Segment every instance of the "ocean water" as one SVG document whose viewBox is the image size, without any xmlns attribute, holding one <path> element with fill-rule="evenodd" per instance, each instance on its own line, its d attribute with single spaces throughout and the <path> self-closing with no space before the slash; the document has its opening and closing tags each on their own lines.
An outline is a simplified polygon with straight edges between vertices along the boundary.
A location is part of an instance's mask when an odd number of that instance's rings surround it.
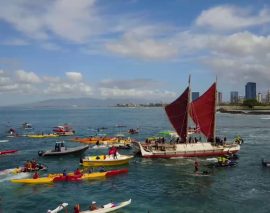
<svg viewBox="0 0 270 213">
<path fill-rule="evenodd" d="M 73 207 L 76 203 L 80 204 L 82 210 L 87 209 L 91 201 L 95 200 L 100 205 L 105 204 L 111 201 L 118 202 L 131 198 L 132 202 L 129 206 L 118 211 L 120 213 L 159 213 L 174 212 L 178 213 L 239 212 L 249 213 L 270 211 L 270 169 L 261 167 L 261 157 L 270 160 L 270 118 L 262 115 L 241 115 L 217 114 L 217 134 L 226 136 L 228 140 L 240 135 L 244 138 L 245 142 L 241 147 L 239 163 L 235 168 L 217 168 L 212 171 L 212 175 L 205 177 L 193 176 L 193 159 L 177 159 L 171 160 L 134 158 L 127 167 L 129 168 L 129 173 L 100 180 L 69 183 L 58 183 L 46 185 L 28 185 L 11 183 L 8 179 L 0 178 L 0 212 L 7 213 L 11 212 L 26 213 L 32 212 L 41 213 L 54 208 L 63 202 L 69 203 L 69 212 L 73 212 Z M 87 136 L 96 133 L 92 130 L 99 127 L 109 127 L 103 132 L 109 134 L 115 134 L 119 133 L 126 134 L 129 128 L 139 128 L 140 134 L 133 136 L 138 140 L 143 140 L 147 137 L 152 136 L 160 131 L 172 129 L 162 108 L 95 108 L 91 109 L 5 109 L 0 110 L 0 141 L 5 139 L 5 131 L 14 126 L 20 134 L 27 134 L 19 127 L 22 123 L 29 122 L 34 126 L 33 132 L 50 132 L 52 127 L 65 123 L 72 125 L 78 136 Z M 37 152 L 41 150 L 46 150 L 54 147 L 54 142 L 60 139 L 31 139 L 24 137 L 10 139 L 6 142 L 0 143 L 0 150 L 13 149 L 19 149 L 18 153 L 6 156 L 0 156 L 0 170 L 11 168 L 21 165 L 28 159 L 36 158 L 49 167 L 48 171 L 40 174 L 44 175 L 50 173 L 75 170 L 78 166 L 79 161 L 78 157 L 46 158 L 38 157 Z M 84 154 L 91 155 L 107 152 L 106 150 L 89 150 Z M 80 145 L 71 141 L 67 138 L 62 138 L 69 147 Z M 123 154 L 132 154 L 132 151 L 119 151 Z M 126 125 L 126 128 L 116 128 L 116 125 Z M 206 161 L 201 160 L 201 170 Z"/>
</svg>

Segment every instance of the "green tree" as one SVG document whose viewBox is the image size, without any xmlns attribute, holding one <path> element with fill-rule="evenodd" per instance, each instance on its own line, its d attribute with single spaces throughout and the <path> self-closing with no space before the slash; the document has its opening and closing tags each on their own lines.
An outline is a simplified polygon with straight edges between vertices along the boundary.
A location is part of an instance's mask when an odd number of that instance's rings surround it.
<svg viewBox="0 0 270 213">
<path fill-rule="evenodd" d="M 252 109 L 254 106 L 259 105 L 260 105 L 258 101 L 255 99 L 246 99 L 245 101 L 244 99 L 243 106 L 246 106 Z"/>
</svg>

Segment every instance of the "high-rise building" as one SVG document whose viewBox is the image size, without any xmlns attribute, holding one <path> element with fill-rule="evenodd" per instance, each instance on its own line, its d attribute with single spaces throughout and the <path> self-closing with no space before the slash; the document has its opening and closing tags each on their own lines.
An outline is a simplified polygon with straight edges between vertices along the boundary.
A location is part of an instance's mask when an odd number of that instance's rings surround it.
<svg viewBox="0 0 270 213">
<path fill-rule="evenodd" d="M 199 98 L 199 92 L 192 92 L 192 101 L 197 100 L 195 99 Z"/>
<path fill-rule="evenodd" d="M 222 94 L 223 93 L 219 92 L 218 93 L 217 103 L 218 105 L 222 103 Z"/>
<path fill-rule="evenodd" d="M 245 99 L 256 99 L 256 83 L 252 82 L 248 82 L 245 87 Z"/>
<path fill-rule="evenodd" d="M 258 93 L 257 97 L 257 101 L 260 103 L 262 103 L 262 93 Z"/>
<path fill-rule="evenodd" d="M 270 103 L 270 90 L 268 90 L 266 94 L 265 102 L 268 103 Z"/>
<path fill-rule="evenodd" d="M 234 104 L 239 102 L 239 100 L 238 91 L 231 91 L 230 96 L 230 103 L 234 103 Z"/>
</svg>

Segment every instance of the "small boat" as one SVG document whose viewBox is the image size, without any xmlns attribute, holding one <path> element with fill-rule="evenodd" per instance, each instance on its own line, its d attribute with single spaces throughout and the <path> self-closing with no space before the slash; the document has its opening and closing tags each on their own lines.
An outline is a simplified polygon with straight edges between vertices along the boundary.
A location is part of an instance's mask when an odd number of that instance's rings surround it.
<svg viewBox="0 0 270 213">
<path fill-rule="evenodd" d="M 86 166 L 111 166 L 127 164 L 129 163 L 129 159 L 130 160 L 134 157 L 130 155 L 123 155 L 117 154 L 117 157 L 115 158 L 111 155 L 106 155 L 92 156 L 88 156 L 83 159 L 80 159 L 80 161 L 81 165 Z"/>
<path fill-rule="evenodd" d="M 32 129 L 32 125 L 29 123 L 26 122 L 22 124 L 22 128 L 25 130 L 31 130 Z"/>
<path fill-rule="evenodd" d="M 60 136 L 71 136 L 75 134 L 75 132 L 72 127 L 66 124 L 62 126 L 60 126 L 54 127 L 53 130 L 54 133 Z"/>
<path fill-rule="evenodd" d="M 11 154 L 16 152 L 19 150 L 2 150 L 4 151 L 0 151 L 0 155 L 1 155 Z"/>
<path fill-rule="evenodd" d="M 130 134 L 138 134 L 139 132 L 139 130 L 137 129 L 129 129 L 128 132 Z"/>
<path fill-rule="evenodd" d="M 64 209 L 68 206 L 68 203 L 63 203 L 59 205 L 56 209 L 52 210 L 48 210 L 47 213 L 57 213 Z"/>
<path fill-rule="evenodd" d="M 131 203 L 131 199 L 127 200 L 129 201 L 126 201 L 118 203 L 112 203 L 112 202 L 102 206 L 102 207 L 95 210 L 90 210 L 92 211 L 88 210 L 79 212 L 82 213 L 105 213 L 114 211 L 124 207 L 130 204 Z"/>
<path fill-rule="evenodd" d="M 85 180 L 98 179 L 113 176 L 126 173 L 128 172 L 128 169 L 118 169 L 120 170 L 115 170 L 99 172 L 88 173 L 84 173 L 81 175 L 74 175 L 74 173 L 68 173 L 67 176 L 63 176 L 63 174 L 50 174 L 46 177 L 42 177 L 35 179 L 31 178 L 25 179 L 14 179 L 10 180 L 11 182 L 16 183 L 38 184 L 47 184 L 57 182 L 63 182 L 63 181 L 67 182 L 71 182 Z"/>
<path fill-rule="evenodd" d="M 261 162 L 262 164 L 262 166 L 266 167 L 270 167 L 270 162 L 269 161 L 265 161 L 263 158 Z"/>
<path fill-rule="evenodd" d="M 228 160 L 228 161 L 224 163 L 225 162 L 218 162 L 211 164 L 208 165 L 209 169 L 210 168 L 217 167 L 215 168 L 224 167 L 233 167 L 237 165 L 238 163 L 237 161 L 233 160 Z"/>
<path fill-rule="evenodd" d="M 108 149 L 109 147 L 109 145 L 102 144 L 100 145 L 95 145 L 90 148 L 92 149 Z"/>
<path fill-rule="evenodd" d="M 43 151 L 39 151 L 38 154 L 40 156 L 44 156 L 42 157 L 49 156 L 59 156 L 71 154 L 81 154 L 86 151 L 89 147 L 88 145 L 76 147 L 71 148 L 67 148 L 64 143 L 65 142 L 56 142 L 54 150 Z"/>
<path fill-rule="evenodd" d="M 0 140 L 0 143 L 5 143 L 10 141 L 8 140 L 3 139 L 5 140 Z"/>
<path fill-rule="evenodd" d="M 100 144 L 105 144 L 122 143 L 130 143 L 133 141 L 129 138 L 116 137 L 102 136 L 93 136 L 95 137 L 89 136 L 91 137 L 83 138 L 77 138 L 77 137 L 73 139 L 73 141 L 82 143 L 91 144 L 99 145 Z"/>
<path fill-rule="evenodd" d="M 26 137 L 33 138 L 52 138 L 59 137 L 59 135 L 55 134 L 30 134 L 25 136 L 28 136 Z"/>
</svg>

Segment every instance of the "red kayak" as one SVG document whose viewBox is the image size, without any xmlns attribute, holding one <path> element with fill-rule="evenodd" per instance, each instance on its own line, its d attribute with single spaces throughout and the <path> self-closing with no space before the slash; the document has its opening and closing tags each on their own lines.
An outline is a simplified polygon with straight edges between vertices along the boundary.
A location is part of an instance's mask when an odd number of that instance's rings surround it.
<svg viewBox="0 0 270 213">
<path fill-rule="evenodd" d="M 128 173 L 128 169 L 118 169 L 120 170 L 116 170 L 108 171 L 106 172 L 106 176 L 112 176 L 125 173 Z"/>
<path fill-rule="evenodd" d="M 0 151 L 0 155 L 11 154 L 16 152 L 19 150 L 3 150 L 5 151 Z"/>
<path fill-rule="evenodd" d="M 82 179 L 81 180 L 82 175 L 69 175 L 65 176 L 58 176 L 53 179 L 53 182 L 57 182 L 72 181 L 81 181 Z"/>
</svg>

